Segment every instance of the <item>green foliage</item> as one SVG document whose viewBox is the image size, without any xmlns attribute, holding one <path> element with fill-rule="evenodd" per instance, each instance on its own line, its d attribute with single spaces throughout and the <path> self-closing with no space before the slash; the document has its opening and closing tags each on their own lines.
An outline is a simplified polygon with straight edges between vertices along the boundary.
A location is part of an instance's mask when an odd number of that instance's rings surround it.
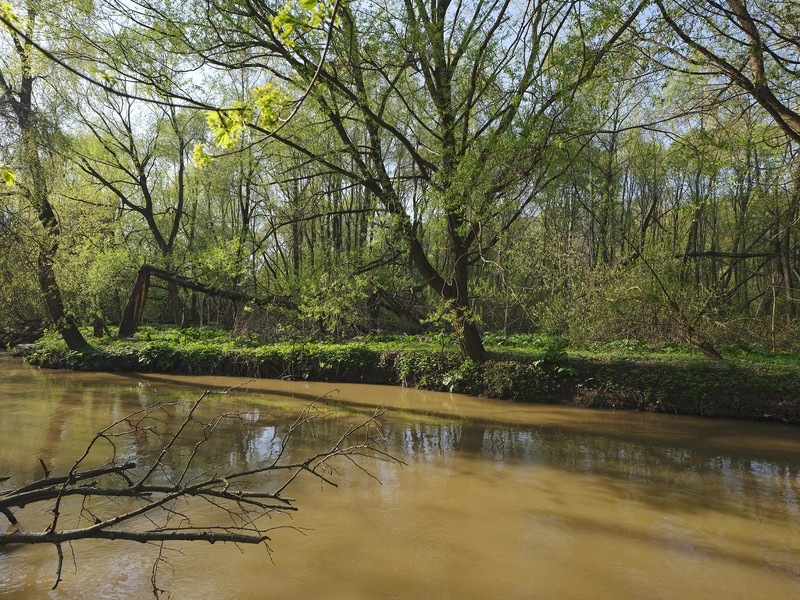
<svg viewBox="0 0 800 600">
<path fill-rule="evenodd" d="M 394 367 L 399 377 L 399 381 L 402 385 L 406 386 L 437 390 L 444 389 L 446 374 L 457 367 L 460 361 L 457 352 L 451 351 L 443 353 L 431 349 L 417 349 L 406 352 L 397 352 L 394 357 Z"/>
<path fill-rule="evenodd" d="M 465 322 L 505 332 L 483 337 L 492 360 L 519 359 L 555 373 L 568 351 L 586 356 L 659 354 L 671 358 L 693 358 L 689 330 L 714 344 L 790 350 L 800 349 L 797 165 L 774 121 L 725 87 L 709 94 L 708 80 L 676 70 L 656 73 L 641 52 L 680 42 L 653 27 L 650 44 L 636 44 L 624 34 L 586 82 L 575 82 L 636 3 L 523 3 L 490 27 L 498 13 L 490 3 L 466 3 L 441 30 L 422 5 L 290 0 L 270 13 L 241 13 L 239 3 L 222 3 L 209 15 L 201 4 L 162 6 L 158 15 L 144 7 L 136 24 L 109 6 L 100 23 L 119 18 L 114 34 L 91 28 L 97 6 L 88 0 L 39 11 L 32 31 L 57 55 L 82 56 L 80 22 L 102 66 L 87 66 L 90 76 L 148 103 L 107 94 L 49 68 L 44 57 L 32 54 L 31 73 L 60 92 L 38 95 L 34 131 L 46 190 L 61 224 L 55 267 L 67 311 L 85 325 L 99 315 L 112 325 L 118 320 L 139 266 L 148 263 L 222 289 L 261 299 L 277 296 L 299 306 L 298 312 L 235 302 L 153 283 L 145 323 L 214 323 L 278 340 L 363 340 L 391 353 L 401 346 L 423 353 L 401 368 L 402 378 L 435 386 L 466 390 L 477 378 L 494 390 L 513 388 L 501 370 L 487 371 L 449 362 Z M 30 169 L 16 170 L 24 154 L 12 112 L 0 114 L 10 133 L 0 144 L 0 329 L 37 331 L 46 321 L 32 259 L 47 242 L 28 202 Z M 22 71 L 13 42 L 4 44 L 2 69 L 12 95 Z M 785 25 L 796 16 L 784 1 L 749 6 Z M 222 107 L 205 114 L 168 105 L 178 94 Z M 678 20 L 703 32 L 716 17 L 673 9 Z M 156 346 L 144 358 L 155 365 L 185 360 Z M 20 3 L 1 2 L 1 18 L 18 23 L 25 10 Z M 430 281 L 443 282 L 463 294 L 458 303 L 444 301 Z M 207 364 L 206 349 L 192 347 L 186 368 Z M 791 91 L 797 83 L 775 67 L 767 74 Z M 270 357 L 280 373 L 306 359 Z M 196 71 L 198 55 L 230 67 Z M 313 368 L 324 371 L 349 361 L 328 356 Z M 422 252 L 438 279 L 408 259 Z M 734 35 L 727 50 L 748 57 Z M 465 290 L 454 267 L 468 264 Z M 408 68 L 438 61 L 452 69 Z M 226 353 L 246 350 L 232 341 Z M 281 137 L 261 136 L 279 126 Z M 658 131 L 636 125 L 659 122 Z M 531 55 L 541 39 L 553 40 Z"/>
<path fill-rule="evenodd" d="M 270 20 L 272 30 L 283 42 L 288 48 L 295 48 L 295 38 L 298 30 L 304 32 L 316 30 L 326 21 L 332 18 L 335 5 L 324 0 L 288 0 Z M 340 4 L 344 3 L 340 0 Z"/>
<path fill-rule="evenodd" d="M 546 334 L 514 333 L 508 334 L 497 332 L 488 332 L 482 337 L 487 347 L 508 348 L 516 348 L 528 350 L 536 352 L 541 352 L 548 355 L 557 356 L 561 355 L 568 345 L 567 340 Z"/>
<path fill-rule="evenodd" d="M 206 116 L 207 125 L 212 134 L 213 140 L 216 145 L 223 149 L 230 149 L 239 142 L 240 138 L 252 116 L 252 109 L 241 102 L 237 102 L 229 109 L 221 110 L 207 111 Z M 197 146 L 195 146 L 195 152 L 197 152 Z"/>
<path fill-rule="evenodd" d="M 250 98 L 248 102 L 238 101 L 233 103 L 230 108 L 206 111 L 206 122 L 214 144 L 223 150 L 230 150 L 240 142 L 246 129 L 253 124 L 261 128 L 272 129 L 278 124 L 281 109 L 292 98 L 279 85 L 271 82 L 253 87 L 250 91 Z M 206 152 L 204 143 L 198 143 L 194 145 L 192 157 L 195 165 L 200 168 L 207 166 L 212 156 Z"/>
<path fill-rule="evenodd" d="M 2 1 L 4 2 L 0 2 L 0 18 L 11 23 L 18 23 L 20 20 L 14 9 L 12 5 L 8 2 Z"/>
<path fill-rule="evenodd" d="M 35 364 L 75 369 L 134 370 L 180 373 L 395 384 L 520 401 L 575 403 L 579 405 L 718 416 L 743 416 L 800 422 L 800 362 L 796 355 L 780 355 L 732 349 L 725 353 L 731 357 L 724 365 L 695 356 L 645 352 L 642 345 L 627 341 L 607 344 L 592 354 L 582 351 L 566 358 L 562 351 L 543 356 L 540 350 L 521 353 L 513 359 L 498 357 L 480 364 L 462 359 L 454 346 L 444 350 L 429 339 L 389 336 L 347 344 L 318 343 L 304 339 L 268 345 L 254 337 L 238 337 L 220 329 L 193 327 L 183 329 L 144 327 L 135 340 L 102 339 L 87 352 L 69 352 L 55 331 L 48 332 L 37 343 L 37 351 L 27 358 Z"/>
<path fill-rule="evenodd" d="M 192 160 L 194 165 L 199 169 L 201 169 L 209 165 L 213 157 L 208 153 L 206 151 L 206 147 L 204 143 L 198 142 L 193 147 Z"/>
<path fill-rule="evenodd" d="M 318 287 L 311 287 L 305 291 L 299 312 L 302 319 L 320 326 L 325 334 L 330 335 L 336 340 L 341 340 L 345 333 L 357 330 L 358 324 L 365 322 L 364 315 L 368 310 L 365 302 L 369 297 L 372 290 L 372 285 L 368 278 L 363 276 L 352 276 L 346 273 L 338 273 L 331 271 L 324 275 L 317 281 Z"/>
<path fill-rule="evenodd" d="M 228 286 L 230 281 L 245 273 L 245 268 L 240 259 L 241 252 L 238 240 L 229 240 L 219 239 L 217 240 L 208 240 L 207 245 L 197 251 L 194 257 L 194 268 L 200 279 L 206 283 L 223 289 Z"/>
<path fill-rule="evenodd" d="M 466 359 L 454 369 L 446 373 L 441 382 L 452 392 L 468 391 L 477 382 L 480 375 L 479 365 L 470 359 Z"/>
<path fill-rule="evenodd" d="M 291 98 L 280 86 L 274 83 L 266 83 L 266 84 L 254 87 L 251 91 L 252 98 L 254 103 L 257 108 L 257 124 L 261 127 L 267 129 L 272 129 L 277 125 L 281 109 Z"/>
<path fill-rule="evenodd" d="M 36 265 L 35 259 L 37 252 L 36 238 L 11 234 L 9 230 L 29 230 L 31 223 L 28 213 L 21 211 L 12 217 L 3 214 L 3 205 L 0 203 L 0 284 L 2 288 L 0 295 L 0 330 L 8 333 L 2 336 L 9 340 L 19 338 L 29 342 L 31 331 L 41 332 L 45 318 L 45 311 L 41 298 L 35 269 Z"/>
</svg>

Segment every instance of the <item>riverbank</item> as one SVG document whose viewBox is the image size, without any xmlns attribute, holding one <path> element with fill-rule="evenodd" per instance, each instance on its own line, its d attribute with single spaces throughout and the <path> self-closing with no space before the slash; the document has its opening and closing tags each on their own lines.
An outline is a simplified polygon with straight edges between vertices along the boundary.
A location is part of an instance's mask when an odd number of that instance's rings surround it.
<svg viewBox="0 0 800 600">
<path fill-rule="evenodd" d="M 143 328 L 133 340 L 118 340 L 111 338 L 92 339 L 93 349 L 83 352 L 69 352 L 59 338 L 51 333 L 39 340 L 35 351 L 28 353 L 27 361 L 40 367 L 90 371 L 126 371 L 263 378 L 398 385 L 436 391 L 448 391 L 505 400 L 725 418 L 739 418 L 800 424 L 800 360 L 795 356 L 727 349 L 724 361 L 710 361 L 686 347 L 671 347 L 655 350 L 624 341 L 584 348 L 567 348 L 565 341 L 536 335 L 487 336 L 488 360 L 480 365 L 463 359 L 448 337 L 423 338 L 407 336 L 368 337 L 343 344 L 303 341 L 268 344 L 254 338 L 237 337 L 209 328 Z"/>
</svg>

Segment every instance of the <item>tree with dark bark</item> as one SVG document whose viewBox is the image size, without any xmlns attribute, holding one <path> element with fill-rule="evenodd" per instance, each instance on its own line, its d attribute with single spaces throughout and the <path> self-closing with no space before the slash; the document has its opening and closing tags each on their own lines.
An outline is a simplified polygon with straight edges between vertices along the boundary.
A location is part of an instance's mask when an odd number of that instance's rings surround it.
<svg viewBox="0 0 800 600">
<path fill-rule="evenodd" d="M 19 25 L 25 36 L 20 36 L 18 28 L 4 27 L 4 32 L 10 39 L 16 64 L 14 74 L 0 67 L 0 101 L 11 108 L 8 114 L 19 134 L 17 158 L 18 167 L 24 176 L 16 180 L 21 193 L 37 214 L 42 229 L 37 260 L 37 277 L 47 311 L 53 324 L 61 334 L 71 350 L 83 350 L 88 344 L 65 307 L 56 275 L 55 266 L 61 232 L 59 221 L 51 201 L 51 192 L 43 156 L 43 124 L 41 115 L 37 112 L 35 96 L 35 85 L 39 78 L 35 65 L 36 51 L 31 42 L 38 32 L 39 16 L 36 3 L 29 0 L 26 5 L 26 11 Z"/>
</svg>

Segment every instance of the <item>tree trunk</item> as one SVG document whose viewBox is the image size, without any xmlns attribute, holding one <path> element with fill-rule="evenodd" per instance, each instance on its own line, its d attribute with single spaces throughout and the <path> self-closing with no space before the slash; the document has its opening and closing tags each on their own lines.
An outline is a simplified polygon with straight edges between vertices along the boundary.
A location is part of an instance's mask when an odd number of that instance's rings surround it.
<svg viewBox="0 0 800 600">
<path fill-rule="evenodd" d="M 132 337 L 136 332 L 140 324 L 149 289 L 150 279 L 150 273 L 143 268 L 138 273 L 133 289 L 124 309 L 119 326 L 118 337 L 120 339 Z"/>
<path fill-rule="evenodd" d="M 30 45 L 17 45 L 18 57 L 20 61 L 22 76 L 18 99 L 10 101 L 21 133 L 21 161 L 29 177 L 27 193 L 28 199 L 35 209 L 43 231 L 43 238 L 37 261 L 37 276 L 49 316 L 70 350 L 83 350 L 89 346 L 74 321 L 66 312 L 54 268 L 54 264 L 59 244 L 60 226 L 49 199 L 48 184 L 43 164 L 39 155 L 39 144 L 33 104 L 33 86 L 35 79 L 31 66 Z M 29 15 L 32 24 L 35 17 L 34 13 Z"/>
<path fill-rule="evenodd" d="M 451 300 L 454 304 L 456 330 L 459 336 L 459 344 L 463 355 L 477 363 L 483 362 L 485 358 L 485 349 L 470 306 L 469 287 L 469 275 L 468 252 L 459 231 L 461 224 L 460 216 L 449 216 L 448 223 L 449 250 L 451 260 L 453 264 L 453 282 L 445 290 L 444 297 Z"/>
<path fill-rule="evenodd" d="M 178 287 L 174 282 L 168 282 L 168 293 L 169 301 L 172 311 L 173 323 L 182 327 L 185 325 L 185 308 L 179 294 Z"/>
<path fill-rule="evenodd" d="M 795 310 L 793 294 L 794 288 L 794 279 L 792 271 L 791 258 L 791 225 L 786 225 L 778 239 L 778 251 L 786 303 L 785 311 L 787 322 L 791 323 L 795 317 Z M 796 195 L 790 204 L 785 223 L 792 223 L 795 215 L 798 201 L 798 196 Z M 800 190 L 795 190 L 795 194 L 800 194 Z"/>
<path fill-rule="evenodd" d="M 70 350 L 77 351 L 84 350 L 89 346 L 72 318 L 66 314 L 60 290 L 58 286 L 53 265 L 56 245 L 45 239 L 45 245 L 40 251 L 37 262 L 38 279 L 49 316 Z"/>
<path fill-rule="evenodd" d="M 479 330 L 475 323 L 470 320 L 460 325 L 460 332 L 459 342 L 460 348 L 463 355 L 477 363 L 482 363 L 485 359 L 485 350 Z"/>
</svg>

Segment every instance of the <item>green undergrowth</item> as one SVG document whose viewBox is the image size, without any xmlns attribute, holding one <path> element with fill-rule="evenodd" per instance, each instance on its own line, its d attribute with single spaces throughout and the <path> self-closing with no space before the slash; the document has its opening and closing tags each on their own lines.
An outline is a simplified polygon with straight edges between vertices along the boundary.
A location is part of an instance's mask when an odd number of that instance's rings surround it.
<svg viewBox="0 0 800 600">
<path fill-rule="evenodd" d="M 564 339 L 534 334 L 487 334 L 484 339 L 489 359 L 480 364 L 461 358 L 454 336 L 442 334 L 415 336 L 392 334 L 372 335 L 342 343 L 314 340 L 297 340 L 269 343 L 256 337 L 240 337 L 218 329 L 198 327 L 180 328 L 142 327 L 134 339 L 91 338 L 92 348 L 82 352 L 69 351 L 55 333 L 48 333 L 38 341 L 36 351 L 28 356 L 29 362 L 44 367 L 80 370 L 161 372 L 398 385 L 526 402 L 540 402 L 720 417 L 738 417 L 800 423 L 800 361 L 798 357 L 739 348 L 723 348 L 724 362 L 707 360 L 688 345 L 653 347 L 627 339 L 572 347 Z"/>
</svg>

